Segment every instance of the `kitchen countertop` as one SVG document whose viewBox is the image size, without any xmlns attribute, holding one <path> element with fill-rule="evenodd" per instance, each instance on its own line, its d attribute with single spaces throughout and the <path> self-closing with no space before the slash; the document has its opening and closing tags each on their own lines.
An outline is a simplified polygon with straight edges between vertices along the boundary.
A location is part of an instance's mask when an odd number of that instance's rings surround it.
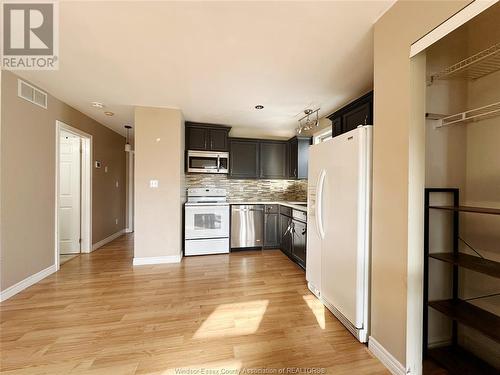
<svg viewBox="0 0 500 375">
<path fill-rule="evenodd" d="M 228 202 L 232 205 L 265 205 L 276 204 L 281 205 L 306 212 L 307 212 L 307 206 L 302 206 L 299 204 L 307 204 L 307 202 L 301 202 L 279 201 L 230 201 Z"/>
</svg>

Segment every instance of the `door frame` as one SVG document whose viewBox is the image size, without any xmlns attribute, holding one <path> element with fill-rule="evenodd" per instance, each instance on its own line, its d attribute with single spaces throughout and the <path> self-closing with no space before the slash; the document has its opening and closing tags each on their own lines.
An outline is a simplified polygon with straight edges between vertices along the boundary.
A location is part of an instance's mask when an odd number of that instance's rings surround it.
<svg viewBox="0 0 500 375">
<path fill-rule="evenodd" d="M 56 270 L 59 270 L 60 266 L 59 232 L 58 228 L 59 212 L 59 191 L 60 175 L 59 171 L 60 157 L 59 153 L 60 147 L 60 139 L 61 131 L 65 131 L 80 137 L 82 141 L 81 146 L 81 207 L 80 211 L 81 219 L 81 242 L 80 253 L 90 253 L 92 250 L 92 166 L 93 144 L 93 136 L 56 119 L 56 145 L 55 166 L 56 168 L 55 189 L 55 260 Z"/>
<path fill-rule="evenodd" d="M 134 232 L 134 177 L 135 169 L 134 171 L 135 163 L 135 156 L 134 151 L 127 152 L 127 184 L 126 193 L 127 197 L 126 202 L 127 222 L 126 229 L 126 233 L 130 233 Z"/>
<path fill-rule="evenodd" d="M 425 35 L 413 43 L 410 48 L 410 59 L 426 49 L 433 44 L 443 38 L 450 33 L 498 2 L 500 0 L 482 0 L 480 1 L 474 0 L 452 16 Z"/>
</svg>

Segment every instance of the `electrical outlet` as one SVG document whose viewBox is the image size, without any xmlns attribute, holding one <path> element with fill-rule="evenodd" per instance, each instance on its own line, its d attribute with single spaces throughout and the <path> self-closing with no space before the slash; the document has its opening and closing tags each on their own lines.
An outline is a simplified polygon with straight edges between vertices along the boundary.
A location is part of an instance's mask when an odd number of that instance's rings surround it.
<svg viewBox="0 0 500 375">
<path fill-rule="evenodd" d="M 116 188 L 120 187 L 119 186 L 119 181 L 117 180 L 115 184 Z"/>
<path fill-rule="evenodd" d="M 115 222 L 115 224 L 118 225 L 118 219 L 116 217 Z"/>
<path fill-rule="evenodd" d="M 104 170 L 106 174 L 107 172 L 108 174 L 108 166 L 105 166 Z"/>
<path fill-rule="evenodd" d="M 149 188 L 158 188 L 159 186 L 159 181 L 157 180 L 150 180 L 149 186 L 151 187 Z"/>
</svg>

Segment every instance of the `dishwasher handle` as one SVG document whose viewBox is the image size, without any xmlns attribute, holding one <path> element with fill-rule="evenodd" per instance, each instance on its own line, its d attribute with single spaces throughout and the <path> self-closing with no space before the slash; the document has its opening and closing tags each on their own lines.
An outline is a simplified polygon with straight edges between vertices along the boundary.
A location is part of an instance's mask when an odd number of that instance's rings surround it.
<svg viewBox="0 0 500 375">
<path fill-rule="evenodd" d="M 232 211 L 237 212 L 257 212 L 264 211 L 264 209 L 262 208 L 232 208 Z"/>
</svg>

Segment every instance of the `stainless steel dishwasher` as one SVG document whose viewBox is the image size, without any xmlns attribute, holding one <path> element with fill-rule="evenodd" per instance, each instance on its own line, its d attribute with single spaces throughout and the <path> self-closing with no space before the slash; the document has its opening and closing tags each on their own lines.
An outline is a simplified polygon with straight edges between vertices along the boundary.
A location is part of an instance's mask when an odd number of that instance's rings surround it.
<svg viewBox="0 0 500 375">
<path fill-rule="evenodd" d="M 231 248 L 233 249 L 257 247 L 262 247 L 263 243 L 264 205 L 232 205 L 231 212 Z"/>
</svg>

